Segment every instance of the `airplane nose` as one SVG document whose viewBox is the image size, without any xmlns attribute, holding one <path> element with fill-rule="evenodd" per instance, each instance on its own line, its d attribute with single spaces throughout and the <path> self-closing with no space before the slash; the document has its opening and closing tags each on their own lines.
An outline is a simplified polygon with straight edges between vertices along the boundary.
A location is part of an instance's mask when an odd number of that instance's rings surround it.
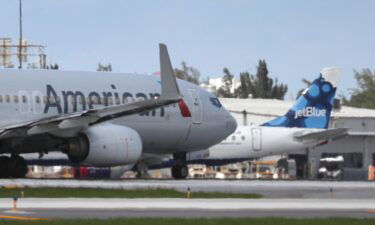
<svg viewBox="0 0 375 225">
<path fill-rule="evenodd" d="M 235 131 L 237 127 L 237 123 L 234 117 L 228 112 L 227 111 L 226 119 L 227 123 L 226 121 L 226 128 L 227 134 L 225 135 L 229 135 L 231 134 Z"/>
</svg>

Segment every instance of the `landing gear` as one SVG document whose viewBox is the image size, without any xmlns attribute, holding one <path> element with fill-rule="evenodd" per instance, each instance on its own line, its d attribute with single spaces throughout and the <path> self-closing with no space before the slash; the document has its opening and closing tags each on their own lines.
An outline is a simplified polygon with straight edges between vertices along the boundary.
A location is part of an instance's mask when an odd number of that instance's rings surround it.
<svg viewBox="0 0 375 225">
<path fill-rule="evenodd" d="M 9 176 L 9 166 L 10 158 L 6 156 L 0 156 L 0 178 L 8 178 Z"/>
<path fill-rule="evenodd" d="M 15 178 L 21 178 L 25 177 L 28 171 L 27 164 L 24 158 L 20 156 L 15 156 L 11 157 L 9 165 L 9 173 L 10 177 Z"/>
<path fill-rule="evenodd" d="M 20 156 L 16 155 L 11 157 L 4 156 L 0 156 L 0 178 L 21 178 L 25 177 L 28 171 L 27 164 L 24 158 Z"/>
<path fill-rule="evenodd" d="M 186 179 L 186 178 L 189 174 L 188 168 L 186 164 L 182 164 L 184 165 L 174 165 L 172 168 L 172 177 L 176 179 Z"/>
<path fill-rule="evenodd" d="M 186 178 L 189 174 L 188 168 L 186 162 L 186 152 L 179 152 L 173 154 L 174 165 L 173 165 L 171 170 L 172 176 L 173 178 L 178 179 L 186 179 Z"/>
<path fill-rule="evenodd" d="M 136 165 L 136 169 L 137 173 L 136 178 L 142 179 L 149 178 L 151 177 L 149 173 L 148 172 L 148 166 L 146 164 L 142 163 L 139 163 Z"/>
</svg>

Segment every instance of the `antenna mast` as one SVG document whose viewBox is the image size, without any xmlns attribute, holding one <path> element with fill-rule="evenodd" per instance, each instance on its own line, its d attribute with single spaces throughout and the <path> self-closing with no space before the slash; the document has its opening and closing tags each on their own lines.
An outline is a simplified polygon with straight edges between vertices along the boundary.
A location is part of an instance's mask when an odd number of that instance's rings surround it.
<svg viewBox="0 0 375 225">
<path fill-rule="evenodd" d="M 22 31 L 22 0 L 19 0 L 19 29 L 20 33 L 18 34 L 20 34 L 19 43 L 19 69 L 22 69 L 22 38 L 23 40 Z"/>
</svg>

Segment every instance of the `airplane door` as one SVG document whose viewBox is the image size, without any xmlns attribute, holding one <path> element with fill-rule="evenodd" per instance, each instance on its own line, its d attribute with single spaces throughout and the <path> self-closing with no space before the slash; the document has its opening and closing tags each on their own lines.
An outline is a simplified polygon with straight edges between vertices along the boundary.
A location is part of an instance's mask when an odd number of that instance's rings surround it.
<svg viewBox="0 0 375 225">
<path fill-rule="evenodd" d="M 193 119 L 193 123 L 196 124 L 201 124 L 202 120 L 203 114 L 202 106 L 200 97 L 196 90 L 190 89 L 189 88 L 190 95 L 192 99 L 193 105 L 193 116 L 192 114 Z"/>
<path fill-rule="evenodd" d="M 261 151 L 262 143 L 261 145 L 262 140 L 261 137 L 262 139 L 261 132 L 261 128 L 252 128 L 252 143 L 253 151 Z"/>
<path fill-rule="evenodd" d="M 201 130 L 202 130 L 203 114 L 202 102 L 199 95 L 197 91 L 192 89 L 188 89 L 188 95 L 190 95 L 192 104 L 189 104 L 189 109 L 191 113 L 192 118 L 191 119 L 191 123 L 189 119 L 189 121 L 186 134 L 186 138 L 185 139 L 181 141 L 181 145 L 186 145 L 187 142 L 190 149 L 191 148 L 197 148 L 200 144 L 201 143 L 205 141 L 205 138 Z"/>
</svg>

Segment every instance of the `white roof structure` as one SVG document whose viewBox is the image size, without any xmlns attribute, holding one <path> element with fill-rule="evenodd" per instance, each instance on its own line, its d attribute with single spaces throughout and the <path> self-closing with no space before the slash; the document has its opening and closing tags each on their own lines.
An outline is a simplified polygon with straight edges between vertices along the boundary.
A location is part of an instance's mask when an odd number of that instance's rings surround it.
<svg viewBox="0 0 375 225">
<path fill-rule="evenodd" d="M 278 116 L 284 115 L 291 107 L 295 101 L 286 100 L 268 99 L 249 99 L 227 98 L 220 98 L 221 103 L 227 110 L 231 111 L 233 115 L 237 120 L 239 122 L 243 121 L 242 111 L 246 110 L 248 114 L 248 124 L 258 124 L 266 122 Z M 335 118 L 375 118 L 375 110 L 362 108 L 357 108 L 345 106 L 342 106 L 340 110 L 332 112 L 331 116 Z M 241 123 L 238 125 L 242 125 Z"/>
<path fill-rule="evenodd" d="M 208 82 L 210 83 L 206 84 L 201 84 L 201 88 L 202 87 L 206 89 L 211 92 L 213 92 L 217 90 L 221 87 L 223 86 L 222 76 L 217 78 L 210 78 Z M 230 92 L 233 93 L 234 93 L 235 89 L 237 89 L 240 85 L 241 84 L 240 79 L 234 77 L 232 81 L 232 85 L 230 88 Z"/>
</svg>

